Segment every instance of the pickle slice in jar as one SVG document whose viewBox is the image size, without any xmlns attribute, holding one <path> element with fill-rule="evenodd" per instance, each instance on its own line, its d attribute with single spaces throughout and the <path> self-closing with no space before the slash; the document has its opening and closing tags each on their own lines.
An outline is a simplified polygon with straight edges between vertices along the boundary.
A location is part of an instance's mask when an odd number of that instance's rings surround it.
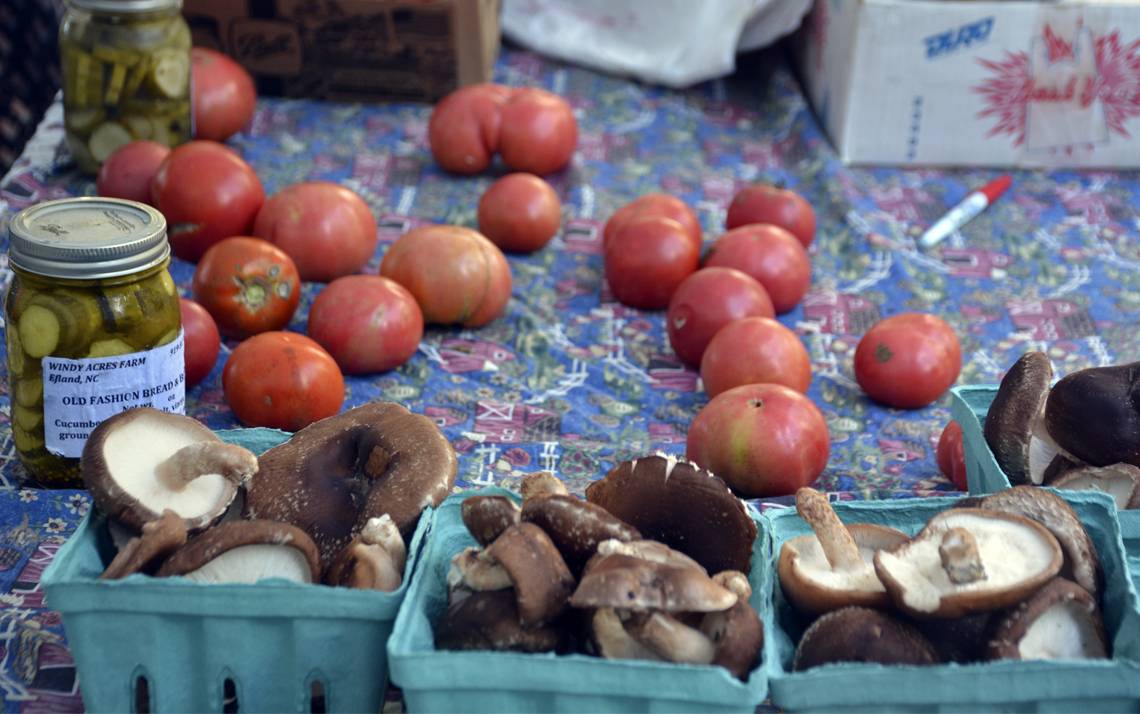
<svg viewBox="0 0 1140 714">
<path fill-rule="evenodd" d="M 133 98 L 138 92 L 143 82 L 150 72 L 151 64 L 149 58 L 143 57 L 132 69 L 128 76 L 123 92 L 123 96 L 127 98 Z"/>
<path fill-rule="evenodd" d="M 18 324 L 18 332 L 29 356 L 39 358 L 50 355 L 57 348 L 60 338 L 61 326 L 53 311 L 41 305 L 33 304 L 26 308 Z"/>
<path fill-rule="evenodd" d="M 100 166 L 100 162 L 96 161 L 92 155 L 84 139 L 71 131 L 66 131 L 65 136 L 69 151 L 73 159 L 80 169 L 89 173 L 94 173 L 98 171 Z"/>
<path fill-rule="evenodd" d="M 160 284 L 156 284 L 158 290 L 150 288 L 151 280 L 143 284 L 137 285 L 106 287 L 102 289 L 100 301 L 104 319 L 108 325 L 108 330 L 133 346 L 131 351 L 149 348 L 161 334 L 169 328 L 172 320 L 166 318 L 171 310 L 177 313 L 178 305 L 169 298 Z"/>
<path fill-rule="evenodd" d="M 123 122 L 134 137 L 140 140 L 150 139 L 153 134 L 152 125 L 151 121 L 148 117 L 136 115 L 122 117 Z"/>
<path fill-rule="evenodd" d="M 153 56 L 153 61 L 148 78 L 153 89 L 162 96 L 173 98 L 184 96 L 188 85 L 190 70 L 190 61 L 188 51 L 172 49 L 163 49 L 155 52 Z"/>
<path fill-rule="evenodd" d="M 97 126 L 103 121 L 105 114 L 101 107 L 79 108 L 73 109 L 65 107 L 65 126 L 69 129 L 79 132 L 84 133 L 88 132 Z"/>
<path fill-rule="evenodd" d="M 113 105 L 118 103 L 127 77 L 128 67 L 125 65 L 117 64 L 112 66 L 111 73 L 104 99 L 106 104 Z"/>
<path fill-rule="evenodd" d="M 26 430 L 14 424 L 12 430 L 14 443 L 17 449 L 22 452 L 27 452 L 44 447 L 44 442 L 42 429 L 36 430 Z"/>
<path fill-rule="evenodd" d="M 171 330 L 165 333 L 156 341 L 155 346 L 156 347 L 162 346 L 173 342 L 177 337 L 181 328 L 173 330 Z"/>
<path fill-rule="evenodd" d="M 57 290 L 49 293 L 38 293 L 31 298 L 18 323 L 19 335 L 28 356 L 38 358 L 49 355 L 64 356 L 77 356 L 84 354 L 94 335 L 104 322 L 96 298 L 77 291 Z"/>
<path fill-rule="evenodd" d="M 25 407 L 32 408 L 39 406 L 42 403 L 43 391 L 42 377 L 36 376 L 34 377 L 24 377 L 16 380 L 12 390 L 16 403 Z"/>
<path fill-rule="evenodd" d="M 122 340 L 117 338 L 104 339 L 93 342 L 86 356 L 89 358 L 96 358 L 122 355 L 131 353 L 136 351 L 134 347 Z"/>
<path fill-rule="evenodd" d="M 27 358 L 20 342 L 17 330 L 6 330 L 7 344 L 7 358 L 9 371 L 10 375 L 19 375 L 23 373 L 27 365 Z"/>
<path fill-rule="evenodd" d="M 107 159 L 115 150 L 132 141 L 132 137 L 130 133 L 123 125 L 116 122 L 104 122 L 93 131 L 88 143 L 91 154 L 97 162 L 101 163 Z"/>
<path fill-rule="evenodd" d="M 32 431 L 41 427 L 43 422 L 43 411 L 40 409 L 31 409 L 17 404 L 12 406 L 12 419 L 15 424 L 26 431 Z"/>
</svg>

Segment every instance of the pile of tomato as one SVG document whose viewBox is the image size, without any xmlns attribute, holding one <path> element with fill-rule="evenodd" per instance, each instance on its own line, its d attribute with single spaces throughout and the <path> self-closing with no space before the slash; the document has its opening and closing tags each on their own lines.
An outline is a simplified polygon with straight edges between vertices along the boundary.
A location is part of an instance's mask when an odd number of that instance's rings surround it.
<svg viewBox="0 0 1140 714">
<path fill-rule="evenodd" d="M 226 399 L 241 423 L 294 430 L 340 410 L 344 396 L 344 374 L 369 374 L 397 368 L 415 353 L 427 323 L 480 328 L 503 314 L 511 293 L 511 268 L 503 253 L 541 250 L 560 229 L 562 206 L 557 192 L 541 177 L 569 165 L 577 144 L 577 123 L 569 103 L 548 91 L 486 83 L 458 89 L 435 105 L 427 129 L 432 156 L 445 171 L 467 175 L 487 171 L 496 155 L 513 172 L 493 182 L 478 201 L 478 228 L 435 224 L 410 230 L 385 251 L 378 275 L 360 274 L 377 247 L 376 221 L 364 200 L 347 188 L 323 181 L 289 185 L 268 199 L 254 170 L 223 141 L 250 120 L 256 97 L 251 79 L 239 66 L 218 53 L 194 49 L 196 141 L 171 149 L 149 142 L 130 143 L 108 158 L 96 184 L 100 194 L 150 202 L 166 216 L 174 254 L 197 264 L 192 283 L 193 300 L 183 300 L 188 385 L 202 381 L 214 367 L 222 336 L 241 340 L 225 362 L 222 378 Z M 669 344 L 684 363 L 698 369 L 710 402 L 695 416 L 687 436 L 687 457 L 721 476 L 739 495 L 757 497 L 791 493 L 815 480 L 827 464 L 830 440 L 824 415 L 806 395 L 812 379 L 811 357 L 798 336 L 774 318 L 799 305 L 811 284 L 810 250 L 817 229 L 813 209 L 801 195 L 781 187 L 758 184 L 740 189 L 728 208 L 724 231 L 706 251 L 702 227 L 694 211 L 678 197 L 660 193 L 644 195 L 613 213 L 603 233 L 605 281 L 614 299 L 640 310 L 664 310 Z M 862 337 L 854 355 L 855 379 L 872 399 L 895 408 L 917 408 L 933 402 L 951 386 L 961 369 L 960 345 L 950 325 L 930 314 L 904 313 L 882 319 Z M 302 280 L 327 283 L 310 308 L 305 335 L 285 330 L 299 305 Z M 939 463 L 957 481 L 962 446 L 949 429 L 939 446 Z"/>
</svg>

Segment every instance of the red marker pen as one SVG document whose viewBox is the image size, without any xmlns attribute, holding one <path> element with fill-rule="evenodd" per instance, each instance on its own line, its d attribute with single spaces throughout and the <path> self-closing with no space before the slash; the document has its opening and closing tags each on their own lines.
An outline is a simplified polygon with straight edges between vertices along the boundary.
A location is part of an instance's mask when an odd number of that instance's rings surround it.
<svg viewBox="0 0 1140 714">
<path fill-rule="evenodd" d="M 926 248 L 932 247 L 973 219 L 1008 190 L 1012 181 L 1010 175 L 1004 175 L 988 183 L 980 189 L 972 192 L 961 202 L 931 226 L 918 240 L 920 246 Z"/>
</svg>

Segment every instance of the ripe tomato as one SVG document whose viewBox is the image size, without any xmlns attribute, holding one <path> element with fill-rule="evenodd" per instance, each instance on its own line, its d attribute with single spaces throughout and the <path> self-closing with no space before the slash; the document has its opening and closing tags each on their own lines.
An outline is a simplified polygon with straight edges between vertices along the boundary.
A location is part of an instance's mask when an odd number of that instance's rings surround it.
<svg viewBox="0 0 1140 714">
<path fill-rule="evenodd" d="M 740 496 L 750 498 L 789 495 L 813 482 L 822 472 L 828 461 L 830 445 L 826 421 L 816 406 L 802 394 L 779 384 L 753 384 L 733 388 L 714 397 L 695 417 L 688 430 L 686 457 L 719 476 Z"/>
<path fill-rule="evenodd" d="M 872 399 L 895 408 L 919 408 L 934 402 L 954 383 L 961 369 L 961 351 L 959 341 L 952 328 L 943 320 L 933 315 L 918 313 L 903 313 L 880 320 L 860 339 L 854 358 L 854 369 L 857 382 Z"/>
<path fill-rule="evenodd" d="M 223 141 L 244 128 L 252 118 L 256 105 L 257 94 L 253 79 L 243 67 L 225 54 L 203 47 L 193 47 L 191 51 L 192 69 L 192 102 L 194 137 L 200 139 Z"/>
<path fill-rule="evenodd" d="M 800 195 L 792 191 L 765 184 L 756 184 L 744 188 L 735 195 L 728 209 L 726 220 L 726 229 L 732 229 L 743 225 L 757 223 L 773 224 L 784 228 L 793 234 L 807 249 L 814 239 L 816 224 L 814 211 L 808 202 Z"/>
<path fill-rule="evenodd" d="M 248 237 L 232 237 L 218 243 L 208 250 L 197 266 L 192 281 L 192 294 L 216 321 L 222 333 L 230 337 L 244 338 L 257 333 L 281 329 L 289 323 L 300 301 L 300 278 L 292 260 L 280 249 L 265 241 Z"/>
<path fill-rule="evenodd" d="M 293 259 L 303 280 L 325 282 L 359 271 L 373 255 L 378 241 L 376 221 L 370 209 L 360 196 L 349 189 L 333 183 L 319 181 L 298 183 L 287 187 L 270 198 L 257 215 L 253 234 L 278 246 Z"/>
<path fill-rule="evenodd" d="M 222 377 L 225 398 L 239 421 L 248 426 L 260 426 L 296 431 L 318 420 L 337 414 L 346 395 L 344 379 L 333 358 L 311 339 L 303 335 L 290 332 L 264 332 L 241 342 L 232 352 L 225 364 Z"/>
<path fill-rule="evenodd" d="M 702 243 L 702 229 L 696 214 L 684 201 L 671 195 L 660 193 L 651 193 L 640 197 L 620 208 L 608 220 L 603 230 L 603 246 L 629 221 L 642 216 L 662 216 L 674 219 L 680 223 L 691 238 L 699 253 Z"/>
<path fill-rule="evenodd" d="M 774 317 L 775 313 L 770 299 L 762 285 L 741 271 L 729 268 L 711 267 L 696 271 L 679 285 L 669 303 L 666 324 L 670 343 L 679 359 L 692 366 L 698 366 L 707 345 L 719 329 L 735 320 L 751 316 Z"/>
<path fill-rule="evenodd" d="M 798 305 L 810 287 L 811 277 L 810 259 L 802 245 L 792 234 L 778 226 L 767 224 L 750 224 L 728 231 L 717 240 L 705 261 L 704 266 L 719 266 L 735 268 L 748 274 L 763 285 L 771 298 L 777 315 L 788 312 Z"/>
<path fill-rule="evenodd" d="M 430 148 L 435 161 L 446 171 L 461 174 L 475 174 L 487 169 L 499 146 L 502 107 L 514 90 L 498 84 L 482 83 L 458 89 L 447 95 L 435 106 L 429 119 L 428 134 Z"/>
<path fill-rule="evenodd" d="M 699 264 L 699 251 L 682 225 L 673 219 L 660 216 L 642 216 L 624 223 L 605 248 L 604 266 L 606 279 L 614 296 L 624 305 L 649 310 L 659 310 L 667 307 L 671 297 L 681 283 L 696 270 Z"/>
<path fill-rule="evenodd" d="M 957 422 L 952 420 L 946 426 L 941 434 L 937 445 L 936 456 L 940 471 L 961 491 L 968 491 L 968 483 L 964 449 L 964 435 L 961 427 Z"/>
<path fill-rule="evenodd" d="M 308 334 L 330 353 L 345 374 L 365 374 L 391 370 L 407 361 L 416 351 L 423 332 L 424 322 L 422 313 L 413 296 L 404 287 L 385 277 L 368 275 L 351 275 L 334 280 L 316 297 L 310 309 L 308 321 Z"/>
<path fill-rule="evenodd" d="M 98 195 L 142 202 L 147 204 L 151 203 L 151 184 L 160 165 L 170 153 L 171 149 L 166 145 L 151 141 L 133 141 L 115 150 L 101 166 L 96 181 L 96 190 Z"/>
<path fill-rule="evenodd" d="M 705 350 L 700 365 L 701 380 L 708 395 L 714 397 L 731 388 L 747 384 L 768 383 L 781 384 L 802 393 L 806 393 L 812 378 L 811 362 L 807 351 L 795 333 L 775 320 L 765 317 L 748 317 L 728 323 L 716 333 Z"/>
<path fill-rule="evenodd" d="M 570 162 L 577 144 L 578 130 L 572 108 L 562 97 L 542 89 L 527 88 L 514 91 L 502 108 L 498 147 L 505 164 L 513 170 L 524 171 L 543 176 L 559 170 Z"/>
<path fill-rule="evenodd" d="M 464 227 L 448 225 L 433 225 L 416 228 L 403 235 L 387 250 L 380 267 L 380 274 L 397 282 L 410 291 L 422 310 L 426 323 L 459 324 L 465 327 L 479 327 L 492 321 L 504 311 L 511 294 L 511 277 L 509 265 L 501 251 L 482 234 Z"/>
<path fill-rule="evenodd" d="M 168 233 L 174 255 L 195 263 L 210 246 L 227 237 L 250 234 L 256 216 L 264 201 L 264 190 L 260 181 L 250 166 L 232 150 L 224 145 L 209 141 L 193 141 L 175 148 L 161 165 L 152 184 L 153 205 L 163 213 L 168 223 Z"/>
<path fill-rule="evenodd" d="M 545 246 L 558 231 L 561 223 L 561 203 L 555 190 L 544 180 L 532 174 L 524 173 L 513 173 L 498 179 L 484 193 L 478 205 L 478 223 L 480 232 L 504 251 L 532 252 Z"/>
<path fill-rule="evenodd" d="M 215 365 L 220 349 L 220 335 L 216 323 L 204 307 L 193 301 L 181 297 L 180 307 L 182 326 L 185 336 L 185 346 L 184 353 L 186 377 L 186 386 L 191 387 L 199 383 L 209 375 Z"/>
</svg>

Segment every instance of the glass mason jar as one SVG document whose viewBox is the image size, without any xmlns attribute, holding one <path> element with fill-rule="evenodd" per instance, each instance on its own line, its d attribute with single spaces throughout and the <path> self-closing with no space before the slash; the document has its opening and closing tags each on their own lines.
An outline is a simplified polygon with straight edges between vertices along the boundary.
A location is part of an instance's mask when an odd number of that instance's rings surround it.
<svg viewBox="0 0 1140 714">
<path fill-rule="evenodd" d="M 60 44 L 66 138 L 73 157 L 81 169 L 93 174 L 115 149 L 133 140 L 152 140 L 172 147 L 189 140 L 191 134 L 190 61 L 191 34 L 181 12 L 181 0 L 68 0 L 60 31 Z"/>
<path fill-rule="evenodd" d="M 183 414 L 185 401 L 183 342 L 178 291 L 168 271 L 170 252 L 163 215 L 149 206 L 125 200 L 98 198 L 69 198 L 37 204 L 18 213 L 10 223 L 9 265 L 14 273 L 5 300 L 8 384 L 11 401 L 11 435 L 19 458 L 36 481 L 45 487 L 82 487 L 78 460 L 89 433 L 104 419 L 134 406 L 148 406 Z"/>
</svg>

